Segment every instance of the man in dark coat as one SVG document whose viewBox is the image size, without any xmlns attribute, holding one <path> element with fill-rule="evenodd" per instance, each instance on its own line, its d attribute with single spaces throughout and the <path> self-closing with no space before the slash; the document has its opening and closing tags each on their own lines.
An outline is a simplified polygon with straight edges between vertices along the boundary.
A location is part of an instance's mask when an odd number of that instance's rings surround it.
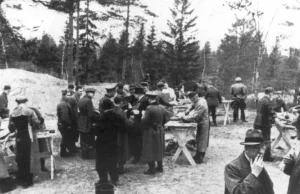
<svg viewBox="0 0 300 194">
<path fill-rule="evenodd" d="M 298 147 L 294 147 L 296 148 L 293 148 L 285 155 L 283 159 L 284 167 L 284 173 L 290 176 L 288 190 L 287 194 L 299 194 L 300 192 L 300 148 Z M 294 124 L 296 128 L 297 132 L 297 139 L 300 140 L 300 118 L 299 116 L 297 120 Z M 299 110 L 296 111 L 299 113 Z"/>
<path fill-rule="evenodd" d="M 163 106 L 158 104 L 156 100 L 157 95 L 156 92 L 147 92 L 146 95 L 148 97 L 150 105 L 147 108 L 142 118 L 142 122 L 145 127 L 143 138 L 143 145 L 142 160 L 148 163 L 149 169 L 143 173 L 146 174 L 155 174 L 157 170 L 157 172 L 163 172 L 163 160 L 165 144 L 164 129 L 163 127 L 169 117 L 169 113 Z M 155 168 L 155 162 L 157 162 L 157 168 Z"/>
<path fill-rule="evenodd" d="M 130 115 L 131 115 L 131 119 L 133 122 L 133 131 L 129 133 L 130 137 L 130 147 L 132 154 L 134 158 L 132 162 L 134 164 L 135 164 L 140 160 L 142 152 L 143 141 L 143 137 L 144 127 L 141 122 L 142 115 L 143 111 L 145 111 L 149 104 L 148 100 L 144 93 L 144 89 L 141 87 L 137 86 L 135 89 L 135 94 L 134 92 L 135 98 L 139 100 L 133 105 L 133 108 Z"/>
<path fill-rule="evenodd" d="M 77 141 L 78 143 L 79 138 L 78 123 L 79 114 L 78 110 L 79 110 L 78 108 L 78 104 L 81 97 L 83 93 L 83 90 L 82 86 L 76 86 L 75 92 L 76 91 L 72 97 L 73 97 L 74 101 L 72 100 L 73 101 L 73 105 L 72 109 L 74 112 L 76 119 L 72 124 L 72 129 L 74 133 L 73 141 L 73 145 L 75 149 L 77 149 L 76 145 L 75 145 Z"/>
<path fill-rule="evenodd" d="M 274 122 L 276 115 L 275 111 L 274 111 L 271 99 L 273 95 L 273 91 L 274 91 L 272 87 L 269 87 L 265 89 L 265 96 L 259 100 L 258 104 L 256 117 L 254 123 L 254 129 L 258 129 L 261 130 L 266 144 L 267 145 L 266 152 L 264 156 L 264 161 L 273 161 L 274 159 L 271 155 L 271 131 L 272 125 Z"/>
<path fill-rule="evenodd" d="M 211 113 L 214 126 L 217 126 L 216 117 L 216 109 L 220 103 L 221 105 L 222 103 L 222 98 L 220 93 L 219 90 L 212 85 L 210 85 L 209 84 L 208 89 L 205 99 L 206 98 L 208 106 L 209 114 L 210 115 Z"/>
<path fill-rule="evenodd" d="M 197 82 L 194 87 L 194 90 L 193 91 L 197 93 L 199 97 L 205 97 L 207 93 L 208 88 L 207 85 L 206 85 L 204 80 L 200 79 L 198 84 Z"/>
<path fill-rule="evenodd" d="M 278 96 L 276 96 L 275 100 L 274 111 L 276 112 L 280 112 L 284 111 L 284 112 L 288 111 L 288 110 L 287 106 L 285 102 L 282 98 L 281 94 L 279 92 Z"/>
<path fill-rule="evenodd" d="M 114 106 L 112 110 L 112 111 L 120 116 L 125 123 L 124 129 L 118 131 L 118 168 L 119 174 L 124 174 L 125 172 L 124 166 L 126 162 L 129 158 L 129 150 L 128 135 L 128 131 L 130 128 L 130 123 L 125 113 L 122 109 L 121 106 L 123 98 L 119 95 L 114 98 Z"/>
<path fill-rule="evenodd" d="M 245 118 L 245 111 L 246 105 L 245 101 L 247 97 L 247 87 L 242 83 L 242 79 L 239 77 L 238 76 L 235 80 L 236 83 L 231 86 L 231 93 L 233 102 L 235 105 L 234 107 L 233 118 L 234 116 L 233 120 L 235 123 L 238 119 L 239 109 L 241 110 L 241 119 L 243 122 L 247 122 Z"/>
<path fill-rule="evenodd" d="M 119 179 L 118 170 L 117 163 L 118 165 L 119 136 L 121 131 L 126 130 L 128 121 L 125 115 L 119 114 L 119 111 L 114 111 L 113 108 L 114 107 L 113 102 L 109 99 L 104 99 L 102 106 L 104 111 L 101 115 L 97 117 L 96 122 L 96 128 L 94 129 L 94 133 L 97 137 L 96 142 L 96 155 L 97 153 L 96 162 L 96 169 L 98 173 L 100 179 L 98 183 L 108 183 L 108 175 L 109 173 L 112 184 L 116 185 Z"/>
<path fill-rule="evenodd" d="M 113 86 L 105 88 L 107 93 L 104 95 L 105 96 L 101 98 L 99 102 L 99 111 L 100 113 L 104 113 L 103 106 L 102 108 L 103 102 L 106 99 L 110 99 L 112 101 L 116 94 L 116 91 L 117 85 L 113 85 Z"/>
<path fill-rule="evenodd" d="M 93 120 L 95 113 L 94 107 L 92 101 L 92 97 L 93 99 L 96 90 L 93 88 L 87 88 L 85 92 L 86 92 L 85 96 L 82 97 L 79 101 L 78 105 L 80 113 L 79 115 L 78 126 L 78 130 L 80 133 L 80 140 L 82 151 L 82 158 L 85 159 L 93 159 L 95 155 L 94 156 L 95 146 L 95 138 L 92 132 Z"/>
<path fill-rule="evenodd" d="M 245 145 L 244 152 L 237 158 L 225 166 L 224 179 L 225 177 L 225 194 L 274 194 L 273 184 L 266 170 L 263 166 L 262 156 L 264 153 L 264 140 L 262 135 L 260 131 L 251 129 L 246 132 L 246 136 L 245 141 L 240 144 Z"/>
<path fill-rule="evenodd" d="M 16 133 L 16 159 L 18 170 L 16 178 L 22 186 L 26 188 L 33 185 L 33 173 L 37 173 L 39 170 L 36 165 L 39 161 L 32 160 L 32 152 L 31 148 L 33 141 L 33 131 L 39 123 L 38 119 L 34 111 L 26 106 L 27 98 L 23 97 L 17 97 L 16 101 L 18 105 L 13 111 L 10 117 L 9 122 L 9 129 L 11 133 Z"/>
<path fill-rule="evenodd" d="M 62 138 L 60 148 L 60 156 L 63 157 L 70 157 L 75 151 L 73 145 L 73 140 L 72 123 L 74 119 L 75 121 L 75 117 L 72 111 L 71 107 L 69 103 L 70 94 L 71 93 L 66 90 L 62 90 L 62 97 L 59 104 L 57 105 L 58 129 L 60 131 Z M 69 94 L 69 97 L 66 95 Z"/>
<path fill-rule="evenodd" d="M 1 119 L 8 118 L 9 114 L 8 103 L 8 99 L 7 97 L 10 92 L 11 88 L 9 85 L 5 85 L 4 87 L 4 91 L 3 92 L 0 96 L 0 122 L 1 124 Z"/>
</svg>

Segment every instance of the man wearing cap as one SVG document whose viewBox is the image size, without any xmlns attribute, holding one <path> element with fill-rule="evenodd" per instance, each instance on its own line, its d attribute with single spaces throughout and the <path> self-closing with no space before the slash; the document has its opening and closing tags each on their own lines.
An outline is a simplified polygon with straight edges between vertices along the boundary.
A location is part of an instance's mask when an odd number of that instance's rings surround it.
<svg viewBox="0 0 300 194">
<path fill-rule="evenodd" d="M 260 131 L 258 130 L 249 129 L 246 133 L 245 141 L 240 144 L 245 145 L 244 152 L 237 158 L 225 166 L 224 179 L 225 177 L 225 194 L 243 194 L 241 193 L 250 194 L 274 194 L 273 183 L 264 167 L 263 158 L 264 150 L 265 148 L 263 143 L 264 141 L 263 137 Z"/>
<path fill-rule="evenodd" d="M 197 127 L 196 141 L 197 145 L 197 150 L 196 154 L 193 158 L 197 164 L 203 163 L 203 159 L 205 155 L 208 146 L 209 138 L 209 121 L 208 108 L 206 100 L 203 98 L 198 96 L 196 92 L 192 92 L 188 94 L 188 96 L 192 103 L 192 107 L 189 109 L 193 109 L 193 111 L 189 112 L 187 116 L 182 116 L 183 121 L 188 122 L 193 122 L 198 124 Z"/>
<path fill-rule="evenodd" d="M 208 87 L 207 89 L 207 85 L 206 85 L 204 80 L 200 79 L 199 82 L 200 83 L 197 83 L 194 87 L 194 92 L 195 92 L 197 93 L 199 97 L 205 97 L 207 93 Z"/>
<path fill-rule="evenodd" d="M 235 80 L 236 83 L 231 86 L 231 91 L 232 99 L 235 101 L 232 103 L 236 104 L 234 106 L 233 118 L 234 116 L 233 120 L 235 123 L 238 119 L 239 109 L 241 110 L 241 119 L 243 122 L 247 122 L 245 118 L 245 111 L 246 105 L 245 101 L 247 96 L 247 87 L 242 83 L 242 79 L 239 77 L 238 76 Z"/>
<path fill-rule="evenodd" d="M 207 101 L 209 112 L 209 116 L 211 113 L 214 126 L 217 126 L 216 117 L 216 110 L 219 104 L 222 104 L 222 98 L 220 93 L 219 90 L 212 85 L 208 85 L 208 88 L 207 93 L 205 97 Z"/>
<path fill-rule="evenodd" d="M 93 118 L 95 114 L 94 105 L 93 107 L 92 99 L 94 96 L 96 90 L 93 88 L 87 88 L 85 92 L 86 94 L 79 101 L 78 105 L 80 113 L 79 115 L 78 126 L 78 130 L 80 133 L 80 140 L 82 151 L 82 158 L 85 159 L 93 159 L 95 155 L 94 156 L 95 146 L 95 138 L 92 132 Z"/>
<path fill-rule="evenodd" d="M 299 147 L 300 139 L 300 117 L 298 117 L 298 119 L 292 124 L 296 127 L 297 133 L 297 139 L 298 141 L 295 147 L 294 147 L 284 156 L 283 161 L 283 172 L 289 176 L 290 176 L 288 190 L 287 194 L 296 194 L 300 193 L 300 146 Z M 299 113 L 299 110 L 293 109 L 292 108 L 292 112 L 296 112 Z"/>
<path fill-rule="evenodd" d="M 75 88 L 74 84 L 69 84 L 68 87 L 68 92 L 72 93 L 71 94 L 71 96 L 75 94 L 75 90 L 74 92 Z"/>
<path fill-rule="evenodd" d="M 163 125 L 168 121 L 169 117 L 169 113 L 163 106 L 158 104 L 156 100 L 157 94 L 156 92 L 147 92 L 146 95 L 148 97 L 150 105 L 147 108 L 143 116 L 142 121 L 143 125 L 145 126 L 145 130 L 143 136 L 143 143 L 142 160 L 148 163 L 149 169 L 143 173 L 149 175 L 154 174 L 157 172 L 163 172 L 163 159 L 165 147 L 165 141 Z M 157 166 L 155 169 L 155 162 L 157 162 Z"/>
<path fill-rule="evenodd" d="M 63 157 L 69 157 L 73 155 L 76 151 L 74 146 L 73 143 L 73 133 L 72 124 L 76 118 L 72 110 L 69 100 L 71 97 L 71 93 L 67 90 L 62 90 L 62 97 L 58 105 L 57 104 L 58 130 L 60 131 L 62 138 L 60 146 L 60 156 Z"/>
<path fill-rule="evenodd" d="M 130 95 L 128 103 L 129 102 L 132 106 L 137 102 L 137 98 L 136 100 L 134 93 L 135 89 L 135 85 L 130 85 L 129 87 L 129 91 Z"/>
<path fill-rule="evenodd" d="M 122 120 L 125 124 L 123 127 L 123 129 L 118 131 L 118 142 L 119 140 L 118 149 L 118 168 L 119 174 L 124 174 L 125 172 L 124 166 L 126 162 L 129 158 L 129 149 L 128 136 L 128 132 L 131 128 L 131 125 L 125 113 L 122 109 L 121 106 L 123 99 L 120 95 L 119 95 L 115 97 L 113 102 L 114 104 L 114 108 L 113 106 L 112 111 L 118 115 Z"/>
<path fill-rule="evenodd" d="M 98 175 L 100 179 L 98 182 L 100 184 L 108 182 L 108 175 L 109 173 L 112 184 L 117 185 L 119 178 L 118 169 L 117 164 L 118 166 L 118 156 L 120 149 L 119 144 L 123 141 L 120 137 L 120 134 L 126 131 L 129 123 L 125 115 L 121 112 L 120 108 L 114 108 L 113 102 L 109 99 L 103 99 L 103 107 L 104 113 L 99 116 L 97 116 L 96 121 L 96 128 L 94 128 L 94 133 L 97 137 L 96 144 L 96 151 L 97 155 L 96 160 L 96 168 Z M 119 96 L 115 100 L 119 104 Z"/>
<path fill-rule="evenodd" d="M 8 99 L 7 97 L 10 92 L 11 88 L 9 85 L 5 85 L 4 88 L 3 92 L 0 96 L 0 126 L 1 124 L 1 120 L 5 118 L 8 118 L 9 114 L 8 103 Z"/>
<path fill-rule="evenodd" d="M 258 104 L 256 117 L 254 123 L 254 129 L 258 129 L 261 130 L 267 147 L 266 148 L 266 152 L 264 156 L 264 161 L 273 161 L 274 159 L 271 155 L 271 132 L 272 124 L 274 123 L 276 115 L 275 110 L 274 112 L 273 106 L 271 100 L 273 95 L 274 89 L 271 87 L 267 87 L 265 90 L 265 96 L 259 100 Z"/>
<path fill-rule="evenodd" d="M 40 169 L 40 162 L 33 153 L 34 143 L 37 142 L 33 133 L 33 131 L 39 123 L 37 116 L 34 111 L 26 106 L 26 102 L 28 101 L 26 97 L 21 96 L 16 99 L 17 105 L 10 116 L 9 123 L 9 128 L 10 132 L 16 134 L 16 160 L 18 168 L 18 172 L 17 173 L 16 178 L 22 186 L 26 188 L 33 185 L 33 173 L 38 173 Z"/>
<path fill-rule="evenodd" d="M 99 112 L 102 113 L 104 112 L 102 105 L 104 100 L 107 99 L 109 99 L 113 101 L 114 96 L 115 98 L 116 93 L 116 89 L 118 84 L 114 85 L 110 87 L 105 88 L 107 93 L 105 94 L 103 98 L 100 99 L 99 106 Z"/>
<path fill-rule="evenodd" d="M 143 141 L 143 137 L 144 127 L 141 122 L 142 117 L 142 113 L 145 111 L 149 104 L 149 102 L 146 96 L 145 97 L 144 89 L 143 87 L 137 86 L 134 93 L 135 97 L 138 101 L 133 105 L 133 108 L 131 112 L 131 117 L 134 123 L 133 130 L 130 134 L 130 145 L 132 154 L 134 158 L 132 162 L 134 164 L 136 164 L 140 159 L 142 152 Z"/>
</svg>

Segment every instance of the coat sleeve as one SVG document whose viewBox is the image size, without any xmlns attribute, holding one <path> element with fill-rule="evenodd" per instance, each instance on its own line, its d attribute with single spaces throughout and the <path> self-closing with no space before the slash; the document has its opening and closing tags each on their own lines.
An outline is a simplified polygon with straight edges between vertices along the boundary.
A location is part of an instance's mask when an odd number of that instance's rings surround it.
<svg viewBox="0 0 300 194">
<path fill-rule="evenodd" d="M 87 104 L 87 109 L 88 117 L 91 118 L 93 117 L 94 113 L 94 108 L 92 102 L 93 101 L 88 101 Z"/>
<path fill-rule="evenodd" d="M 57 105 L 57 113 L 58 123 L 61 123 L 61 116 L 62 114 L 61 109 L 59 105 Z"/>
<path fill-rule="evenodd" d="M 35 129 L 39 128 L 37 127 L 40 123 L 38 118 L 35 112 L 32 110 L 30 114 L 29 113 L 30 125 Z"/>
<path fill-rule="evenodd" d="M 151 111 L 148 107 L 145 112 L 143 117 L 142 118 L 142 124 L 145 125 L 150 125 L 151 123 L 151 112 L 150 114 Z"/>
<path fill-rule="evenodd" d="M 256 194 L 256 188 L 260 187 L 260 184 L 257 178 L 251 173 L 244 179 L 241 178 L 239 170 L 237 168 L 230 164 L 228 164 L 227 166 L 226 164 L 224 175 L 225 181 L 225 185 L 230 194 Z"/>
<path fill-rule="evenodd" d="M 8 127 L 10 132 L 13 133 L 15 132 L 16 128 L 15 129 L 15 124 L 12 119 L 12 116 L 9 117 L 9 122 Z"/>
<path fill-rule="evenodd" d="M 218 91 L 218 93 L 217 97 L 220 104 L 222 103 L 222 97 L 220 91 Z"/>
<path fill-rule="evenodd" d="M 292 153 L 291 152 L 293 151 L 289 151 L 284 157 L 283 161 L 284 165 L 283 172 L 288 175 L 290 176 L 292 173 L 293 169 L 295 165 L 295 159 L 296 158 L 292 157 Z M 287 162 L 284 162 L 285 161 Z"/>
<path fill-rule="evenodd" d="M 190 122 L 196 122 L 201 118 L 205 111 L 204 107 L 200 105 L 196 106 L 195 105 L 194 111 L 193 113 L 183 117 L 183 120 Z"/>
<path fill-rule="evenodd" d="M 272 123 L 274 123 L 276 117 L 276 113 L 272 104 L 273 103 L 268 103 L 267 105 L 267 109 L 269 117 Z"/>
</svg>

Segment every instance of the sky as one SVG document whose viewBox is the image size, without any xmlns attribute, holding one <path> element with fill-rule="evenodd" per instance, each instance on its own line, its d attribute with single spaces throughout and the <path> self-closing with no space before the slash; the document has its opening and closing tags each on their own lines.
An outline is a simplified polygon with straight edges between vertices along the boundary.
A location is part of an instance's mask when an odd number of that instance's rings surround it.
<svg viewBox="0 0 300 194">
<path fill-rule="evenodd" d="M 279 37 L 282 52 L 284 55 L 289 47 L 293 47 L 300 48 L 300 21 L 296 21 L 300 16 L 300 10 L 287 10 L 284 5 L 292 6 L 297 5 L 294 0 L 253 0 L 252 8 L 264 12 L 264 14 L 260 22 L 261 29 L 264 33 L 264 39 L 269 52 L 275 44 L 276 37 Z M 67 15 L 59 13 L 49 10 L 41 5 L 34 5 L 31 0 L 5 0 L 2 6 L 4 13 L 13 26 L 23 26 L 20 32 L 26 38 L 41 37 L 43 33 L 48 33 L 58 42 L 63 33 L 67 19 Z M 244 14 L 231 10 L 226 3 L 234 0 L 192 0 L 192 8 L 195 9 L 194 14 L 198 16 L 197 23 L 197 32 L 196 37 L 200 42 L 201 48 L 207 40 L 209 41 L 213 50 L 217 49 L 225 35 L 235 20 L 235 14 L 242 18 Z M 159 16 L 156 18 L 148 17 L 148 21 L 146 24 L 146 33 L 153 23 L 157 30 L 158 38 L 163 37 L 160 32 L 168 30 L 167 21 L 172 18 L 169 8 L 173 6 L 173 0 L 142 0 L 150 9 Z M 113 22 L 106 22 L 97 24 L 99 31 L 107 33 L 110 31 L 117 37 L 123 27 L 120 23 L 118 27 L 112 28 Z M 21 4 L 23 10 L 13 9 L 8 6 L 14 4 Z M 96 11 L 103 11 L 103 8 L 93 3 L 91 8 Z M 133 38 L 136 34 L 138 29 L 130 29 Z M 288 20 L 292 26 L 288 27 L 284 25 Z M 136 10 L 132 10 L 137 14 L 141 13 Z M 101 44 L 105 40 L 99 40 Z"/>
</svg>

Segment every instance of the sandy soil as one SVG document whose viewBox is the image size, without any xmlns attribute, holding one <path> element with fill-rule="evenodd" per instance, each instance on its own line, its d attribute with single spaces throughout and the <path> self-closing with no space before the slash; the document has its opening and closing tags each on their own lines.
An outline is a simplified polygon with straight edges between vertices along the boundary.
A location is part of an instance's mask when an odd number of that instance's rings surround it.
<svg viewBox="0 0 300 194">
<path fill-rule="evenodd" d="M 220 126 L 211 128 L 210 145 L 205 159 L 205 163 L 194 167 L 190 166 L 182 154 L 174 166 L 171 161 L 171 157 L 166 157 L 164 161 L 165 172 L 154 176 L 146 176 L 141 173 L 148 168 L 146 164 L 141 163 L 137 165 L 127 164 L 127 170 L 126 174 L 120 177 L 120 184 L 116 189 L 116 194 L 186 194 L 190 193 L 207 194 L 219 194 L 224 193 L 224 165 L 235 158 L 242 152 L 243 148 L 239 143 L 244 140 L 244 135 L 247 129 L 251 128 L 254 116 L 254 112 L 247 112 L 249 123 L 245 124 L 242 123 L 230 124 L 224 127 L 220 125 L 223 117 L 218 118 Z M 60 140 L 59 134 L 55 142 L 55 151 L 56 153 L 55 160 L 57 168 L 56 175 L 54 180 L 50 180 L 50 173 L 41 174 L 36 178 L 36 182 L 34 186 L 27 189 L 19 188 L 11 193 L 22 193 L 29 194 L 36 193 L 40 194 L 45 193 L 45 194 L 64 193 L 68 194 L 83 193 L 95 193 L 94 184 L 98 179 L 95 169 L 95 160 L 82 160 L 79 156 L 71 158 L 65 159 L 60 158 L 57 153 Z M 266 168 L 270 175 L 274 183 L 275 194 L 282 194 L 286 193 L 289 178 L 279 170 L 279 164 L 285 151 L 276 148 L 276 154 L 277 158 L 275 162 L 271 163 L 265 163 Z M 51 128 L 55 128 L 55 120 L 47 120 L 47 125 Z M 272 129 L 272 138 L 276 137 L 277 133 L 275 128 Z M 283 142 L 279 143 L 282 148 L 286 148 Z"/>
</svg>

